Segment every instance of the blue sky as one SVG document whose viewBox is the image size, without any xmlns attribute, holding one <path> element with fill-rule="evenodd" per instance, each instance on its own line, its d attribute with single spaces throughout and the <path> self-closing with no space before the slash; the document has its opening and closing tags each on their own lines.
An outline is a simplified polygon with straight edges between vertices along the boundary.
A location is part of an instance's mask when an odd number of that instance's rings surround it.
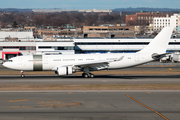
<svg viewBox="0 0 180 120">
<path fill-rule="evenodd" d="M 144 7 L 163 8 L 180 8 L 180 0 L 1 0 L 0 8 L 52 8 L 71 9 L 108 9 L 121 8 L 134 7 L 132 8 L 140 7 Z"/>
</svg>

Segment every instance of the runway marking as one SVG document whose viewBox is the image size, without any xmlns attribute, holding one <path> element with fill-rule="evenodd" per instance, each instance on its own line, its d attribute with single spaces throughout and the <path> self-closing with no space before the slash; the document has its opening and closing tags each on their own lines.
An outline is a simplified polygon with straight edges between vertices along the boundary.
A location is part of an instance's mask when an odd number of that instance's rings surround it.
<svg viewBox="0 0 180 120">
<path fill-rule="evenodd" d="M 48 102 L 37 102 L 37 104 L 41 104 L 52 103 L 57 103 L 62 101 L 50 101 Z"/>
<path fill-rule="evenodd" d="M 171 70 L 173 69 L 169 68 L 167 69 Z"/>
<path fill-rule="evenodd" d="M 10 102 L 17 102 L 28 101 L 28 99 L 21 99 L 23 100 L 19 100 L 7 101 Z"/>
<path fill-rule="evenodd" d="M 130 96 L 131 95 L 126 94 L 126 96 L 127 96 L 136 102 L 147 108 L 152 111 L 159 115 L 161 117 L 165 119 L 166 120 L 170 120 L 157 111 L 153 109 L 142 103 Z"/>
<path fill-rule="evenodd" d="M 77 105 L 83 105 L 81 103 L 77 103 Z"/>
<path fill-rule="evenodd" d="M 15 106 L 11 106 L 11 108 L 32 108 L 30 107 L 23 107 Z"/>
<path fill-rule="evenodd" d="M 61 104 L 47 104 L 43 105 L 37 105 L 40 107 L 65 107 L 65 105 Z"/>
<path fill-rule="evenodd" d="M 63 107 L 72 106 L 83 105 L 80 103 L 66 103 L 56 104 L 58 103 L 54 104 L 53 103 L 51 104 L 37 105 L 40 107 Z"/>
</svg>

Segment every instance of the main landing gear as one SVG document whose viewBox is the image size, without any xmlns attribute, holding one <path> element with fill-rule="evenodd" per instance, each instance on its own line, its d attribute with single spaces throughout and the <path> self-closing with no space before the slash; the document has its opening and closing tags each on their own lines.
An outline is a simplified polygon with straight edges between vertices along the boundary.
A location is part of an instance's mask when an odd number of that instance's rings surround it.
<svg viewBox="0 0 180 120">
<path fill-rule="evenodd" d="M 85 78 L 94 78 L 94 74 L 90 73 L 89 72 L 89 67 L 84 67 L 84 73 L 82 73 L 82 76 Z"/>
<path fill-rule="evenodd" d="M 24 78 L 25 76 L 23 71 L 21 71 L 21 77 Z"/>
<path fill-rule="evenodd" d="M 85 78 L 94 78 L 94 74 L 90 73 L 82 73 L 82 76 Z"/>
</svg>

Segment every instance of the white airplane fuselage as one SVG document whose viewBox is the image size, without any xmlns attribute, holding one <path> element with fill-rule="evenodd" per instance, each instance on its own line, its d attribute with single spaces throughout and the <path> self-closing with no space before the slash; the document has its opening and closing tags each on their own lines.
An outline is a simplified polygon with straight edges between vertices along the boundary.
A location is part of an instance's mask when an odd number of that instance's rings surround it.
<svg viewBox="0 0 180 120">
<path fill-rule="evenodd" d="M 134 66 L 148 62 L 153 60 L 152 57 L 150 57 L 152 54 L 151 55 L 142 53 L 117 53 L 113 54 L 83 54 L 63 55 L 38 55 L 20 56 L 10 59 L 14 62 L 8 62 L 8 64 L 7 66 L 5 62 L 4 65 L 4 66 L 8 67 L 8 68 L 16 70 L 31 71 L 56 71 L 58 66 L 62 66 L 66 65 L 70 66 L 77 63 L 85 63 L 87 62 L 112 60 L 112 62 L 109 62 L 109 64 L 103 67 L 102 65 L 100 68 L 96 67 L 95 66 L 94 70 L 113 69 L 127 68 L 128 67 Z M 123 56 L 124 56 L 122 60 L 118 60 L 118 59 Z"/>
</svg>

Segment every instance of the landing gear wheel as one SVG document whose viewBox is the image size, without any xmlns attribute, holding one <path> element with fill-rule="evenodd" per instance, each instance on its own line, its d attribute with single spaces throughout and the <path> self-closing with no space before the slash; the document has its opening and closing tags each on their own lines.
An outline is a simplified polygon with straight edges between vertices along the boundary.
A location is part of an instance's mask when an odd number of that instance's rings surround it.
<svg viewBox="0 0 180 120">
<path fill-rule="evenodd" d="M 90 73 L 89 77 L 92 78 L 94 78 L 94 74 Z"/>
<path fill-rule="evenodd" d="M 26 76 L 23 74 L 21 74 L 21 77 L 24 78 Z"/>
<path fill-rule="evenodd" d="M 90 76 L 86 73 L 82 73 L 82 77 L 87 78 Z"/>
<path fill-rule="evenodd" d="M 82 77 L 84 77 L 85 73 L 82 73 Z"/>
<path fill-rule="evenodd" d="M 94 78 L 94 74 L 90 73 L 82 73 L 82 77 L 87 78 Z"/>
<path fill-rule="evenodd" d="M 89 77 L 87 73 L 85 73 L 84 76 L 86 78 L 88 78 Z"/>
</svg>

